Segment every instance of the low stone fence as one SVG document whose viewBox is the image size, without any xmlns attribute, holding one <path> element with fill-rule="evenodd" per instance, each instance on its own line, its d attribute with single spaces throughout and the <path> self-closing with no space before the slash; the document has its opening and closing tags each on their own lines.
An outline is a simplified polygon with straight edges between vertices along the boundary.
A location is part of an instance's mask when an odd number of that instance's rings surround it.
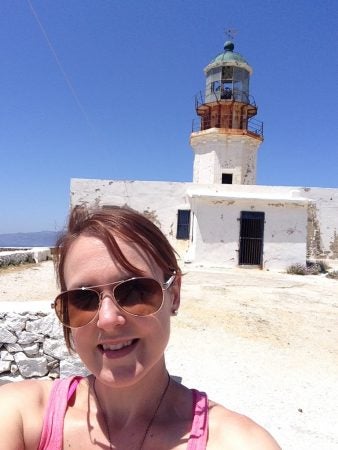
<svg viewBox="0 0 338 450">
<path fill-rule="evenodd" d="M 29 307 L 21 302 L 2 302 L 0 308 L 0 380 L 13 381 L 27 378 L 64 377 L 75 374 L 84 375 L 88 373 L 78 358 L 70 355 L 65 345 L 62 329 L 54 314 L 49 312 L 49 305 L 44 302 L 30 302 Z"/>
<path fill-rule="evenodd" d="M 46 247 L 34 247 L 32 248 L 16 248 L 18 249 L 10 248 L 2 248 L 0 254 L 0 267 L 4 267 L 10 265 L 18 265 L 23 263 L 32 262 L 38 263 L 42 261 L 48 260 L 51 256 L 51 252 L 50 248 Z"/>
</svg>

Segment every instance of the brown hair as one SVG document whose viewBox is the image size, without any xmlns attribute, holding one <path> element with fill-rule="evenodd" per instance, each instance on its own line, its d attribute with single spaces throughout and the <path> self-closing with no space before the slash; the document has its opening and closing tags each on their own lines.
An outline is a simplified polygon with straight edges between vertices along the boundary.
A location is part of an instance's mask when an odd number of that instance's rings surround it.
<svg viewBox="0 0 338 450">
<path fill-rule="evenodd" d="M 180 275 L 180 271 L 174 250 L 160 229 L 152 222 L 141 214 L 127 207 L 112 206 L 108 208 L 91 210 L 81 206 L 77 206 L 71 211 L 67 229 L 57 240 L 55 252 L 55 269 L 59 286 L 62 292 L 67 289 L 64 276 L 64 265 L 69 250 L 73 242 L 81 235 L 95 237 L 101 240 L 107 248 L 112 258 L 116 260 L 121 266 L 136 275 L 142 276 L 143 273 L 127 260 L 121 251 L 115 237 L 137 244 L 144 252 L 151 256 L 162 271 L 166 280 L 175 272 Z M 63 327 L 66 344 L 69 350 L 73 350 L 71 339 L 71 332 L 69 328 Z"/>
</svg>

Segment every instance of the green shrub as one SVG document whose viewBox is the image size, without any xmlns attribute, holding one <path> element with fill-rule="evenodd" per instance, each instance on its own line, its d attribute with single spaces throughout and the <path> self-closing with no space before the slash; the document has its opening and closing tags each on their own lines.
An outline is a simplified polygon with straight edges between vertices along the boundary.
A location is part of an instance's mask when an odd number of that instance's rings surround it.
<svg viewBox="0 0 338 450">
<path fill-rule="evenodd" d="M 307 265 L 306 270 L 306 274 L 310 275 L 319 275 L 317 274 L 321 273 L 321 268 L 319 264 L 315 263 L 314 263 L 310 265 Z"/>
<path fill-rule="evenodd" d="M 325 260 L 311 261 L 307 260 L 306 262 L 306 266 L 308 271 L 308 273 L 312 274 L 327 273 L 330 268 L 330 267 L 326 261 Z"/>
<path fill-rule="evenodd" d="M 328 272 L 326 276 L 327 277 L 333 279 L 337 279 L 338 281 L 338 270 L 333 270 L 335 271 Z"/>
<path fill-rule="evenodd" d="M 320 267 L 320 273 L 327 273 L 329 271 L 330 267 L 328 263 L 324 260 L 320 260 L 315 263 Z"/>
<path fill-rule="evenodd" d="M 307 272 L 307 268 L 305 265 L 298 263 L 297 264 L 293 264 L 287 267 L 286 271 L 288 274 L 305 275 L 309 272 Z"/>
<path fill-rule="evenodd" d="M 324 264 L 320 264 L 323 262 L 317 262 L 307 261 L 305 265 L 298 263 L 291 265 L 287 267 L 286 271 L 288 274 L 305 275 L 317 275 L 321 273 L 326 273 L 322 271 L 324 270 Z"/>
</svg>

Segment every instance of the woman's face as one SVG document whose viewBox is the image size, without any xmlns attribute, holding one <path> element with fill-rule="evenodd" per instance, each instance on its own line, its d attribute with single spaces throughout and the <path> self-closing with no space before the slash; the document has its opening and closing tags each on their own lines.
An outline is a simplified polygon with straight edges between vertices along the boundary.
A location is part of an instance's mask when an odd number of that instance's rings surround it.
<svg viewBox="0 0 338 450">
<path fill-rule="evenodd" d="M 164 370 L 164 351 L 169 338 L 170 328 L 170 315 L 179 305 L 179 279 L 168 290 L 164 291 L 164 303 L 161 309 L 153 315 L 140 317 L 131 316 L 118 308 L 111 298 L 112 287 L 103 287 L 103 296 L 100 310 L 95 320 L 82 328 L 72 330 L 72 334 L 75 350 L 88 369 L 104 383 L 117 385 L 126 386 L 153 370 Z M 102 285 L 130 278 L 137 275 L 129 272 L 111 258 L 107 249 L 102 241 L 94 237 L 81 236 L 74 241 L 66 257 L 64 269 L 65 282 L 68 289 L 90 286 Z M 137 246 L 117 238 L 121 250 L 126 258 L 136 267 L 144 272 L 144 276 L 152 277 L 162 284 L 164 281 L 162 272 L 148 254 L 146 254 Z"/>
</svg>

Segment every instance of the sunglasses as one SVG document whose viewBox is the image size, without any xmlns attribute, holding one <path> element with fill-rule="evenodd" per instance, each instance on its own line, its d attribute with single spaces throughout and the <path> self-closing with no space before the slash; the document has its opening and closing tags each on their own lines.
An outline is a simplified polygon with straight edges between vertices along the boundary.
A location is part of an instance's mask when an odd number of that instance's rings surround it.
<svg viewBox="0 0 338 450">
<path fill-rule="evenodd" d="M 65 327 L 72 328 L 80 328 L 92 322 L 96 317 L 100 308 L 103 296 L 103 291 L 96 288 L 108 287 L 112 287 L 112 299 L 118 308 L 122 311 L 133 316 L 145 316 L 153 314 L 160 310 L 162 306 L 164 298 L 164 293 L 173 283 L 177 274 L 175 272 L 166 282 L 162 284 L 156 280 L 148 277 L 134 277 L 126 280 L 100 285 L 78 288 L 62 292 L 55 299 L 51 306 L 55 311 L 58 318 Z"/>
</svg>

